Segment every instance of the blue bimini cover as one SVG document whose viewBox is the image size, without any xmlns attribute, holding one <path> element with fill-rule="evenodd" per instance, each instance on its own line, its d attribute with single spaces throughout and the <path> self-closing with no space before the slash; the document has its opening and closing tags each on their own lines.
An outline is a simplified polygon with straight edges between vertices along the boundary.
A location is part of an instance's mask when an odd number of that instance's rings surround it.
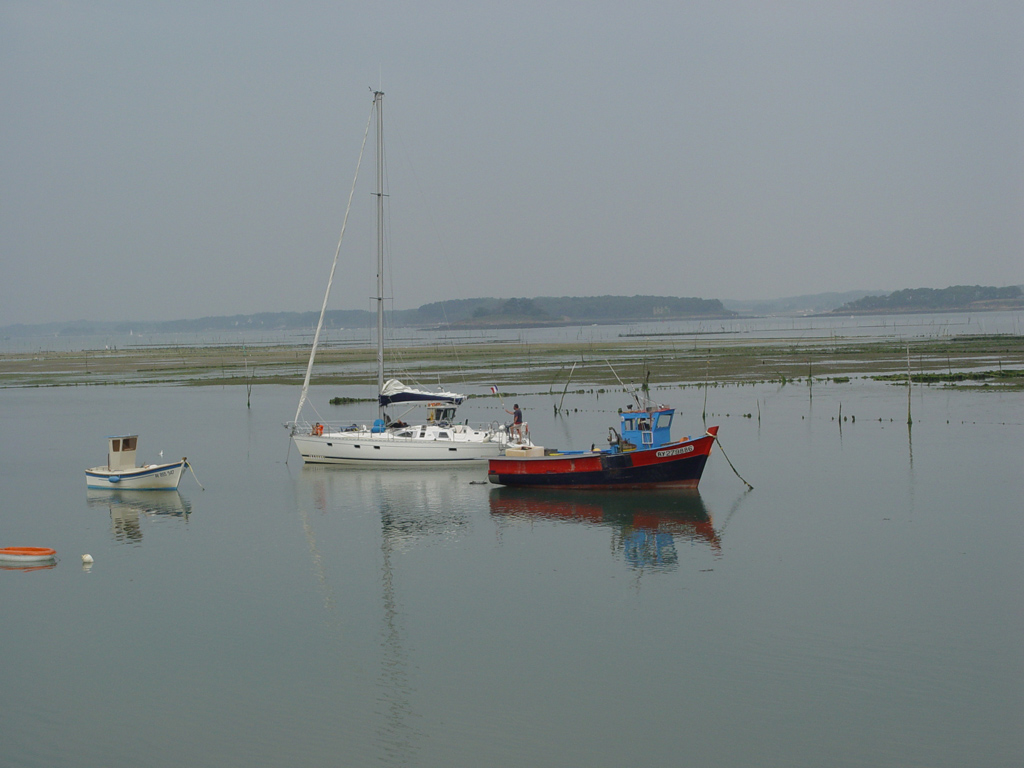
<svg viewBox="0 0 1024 768">
<path fill-rule="evenodd" d="M 409 388 L 397 380 L 391 379 L 385 383 L 379 395 L 379 405 L 384 406 L 403 403 L 444 404 L 460 405 L 466 397 L 462 395 L 449 392 L 431 392 Z"/>
</svg>

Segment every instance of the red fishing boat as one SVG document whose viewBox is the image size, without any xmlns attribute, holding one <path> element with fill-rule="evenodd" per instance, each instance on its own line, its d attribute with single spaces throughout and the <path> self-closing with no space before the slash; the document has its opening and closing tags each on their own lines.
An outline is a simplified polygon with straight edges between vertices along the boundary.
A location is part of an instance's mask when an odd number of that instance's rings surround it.
<svg viewBox="0 0 1024 768">
<path fill-rule="evenodd" d="M 537 446 L 519 449 L 508 448 L 503 457 L 489 459 L 488 478 L 491 483 L 507 486 L 565 488 L 635 489 L 669 487 L 697 487 L 718 431 L 718 426 L 709 427 L 703 435 L 673 441 L 670 434 L 675 409 L 660 405 L 641 405 L 638 398 L 637 408 L 621 412 L 620 431 L 609 428 L 609 447 L 601 450 L 567 451 L 547 449 Z"/>
</svg>

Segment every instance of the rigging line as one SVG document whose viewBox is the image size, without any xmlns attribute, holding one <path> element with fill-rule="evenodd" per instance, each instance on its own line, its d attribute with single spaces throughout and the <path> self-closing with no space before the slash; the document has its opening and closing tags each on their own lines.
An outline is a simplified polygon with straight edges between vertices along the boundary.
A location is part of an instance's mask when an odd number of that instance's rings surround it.
<svg viewBox="0 0 1024 768">
<path fill-rule="evenodd" d="M 626 385 L 622 381 L 608 359 L 606 357 L 605 361 L 622 387 L 631 395 L 639 408 L 645 409 L 645 406 L 641 403 L 639 398 L 636 393 L 635 388 Z"/>
<path fill-rule="evenodd" d="M 403 139 L 403 134 L 401 130 L 401 121 L 392 117 L 392 136 L 396 137 L 401 152 L 404 156 L 406 164 L 411 174 L 419 199 L 425 202 L 423 209 L 430 226 L 430 230 L 436 241 L 446 266 L 448 275 L 455 288 L 456 295 L 465 295 L 462 290 L 459 278 L 460 270 L 453 267 L 452 260 L 445 243 L 441 235 L 433 209 L 428 202 L 434 198 L 428 197 L 423 190 L 423 186 L 411 159 L 411 155 Z M 439 301 L 446 328 L 450 324 L 446 307 L 447 301 Z M 395 116 L 395 110 L 393 106 L 391 115 Z"/>
<path fill-rule="evenodd" d="M 298 422 L 302 408 L 307 398 L 309 385 L 317 347 L 323 324 L 342 243 L 351 209 L 353 197 L 370 126 L 376 105 L 375 99 L 365 128 L 363 140 L 357 162 L 356 170 L 349 196 L 336 250 L 315 334 L 294 422 Z"/>
<path fill-rule="evenodd" d="M 456 365 L 459 375 L 463 383 L 463 386 L 467 386 L 466 373 L 461 364 L 461 359 L 459 356 L 458 349 L 453 339 L 449 338 L 449 342 L 453 353 L 455 357 Z"/>
<path fill-rule="evenodd" d="M 384 263 L 385 277 L 388 284 L 390 298 L 381 297 L 385 302 L 384 316 L 385 334 L 385 339 L 394 338 L 394 300 L 395 295 L 394 282 L 394 267 L 393 262 L 394 256 L 392 230 L 392 213 L 390 201 L 390 187 L 389 168 L 386 138 L 381 134 L 380 141 L 380 146 L 382 173 L 382 186 L 383 211 L 385 222 L 380 232 L 384 257 Z"/>
<path fill-rule="evenodd" d="M 323 418 L 316 407 L 311 403 L 310 405 L 311 409 L 316 417 L 316 420 L 321 423 L 327 423 L 327 420 Z"/>
<path fill-rule="evenodd" d="M 392 362 L 390 378 L 400 378 L 406 382 L 418 383 L 409 368 L 401 351 L 395 344 L 397 336 L 394 277 L 394 242 L 392 220 L 392 210 L 390 202 L 390 192 L 384 192 L 383 196 L 386 203 L 384 212 L 386 224 L 382 231 L 385 253 L 385 270 L 390 296 L 386 298 L 386 306 L 391 307 L 384 310 L 385 338 L 391 342 L 388 356 Z M 390 169 L 386 141 L 382 136 L 381 141 L 382 162 L 385 190 L 390 190 Z"/>
<path fill-rule="evenodd" d="M 386 338 L 395 339 L 395 304 L 393 242 L 391 222 L 392 212 L 389 200 L 385 212 L 388 226 L 383 230 L 386 241 L 386 275 L 389 285 L 391 297 L 391 312 L 385 312 L 385 321 L 388 325 Z M 416 189 L 421 199 L 426 200 L 421 184 L 410 159 L 410 155 L 402 140 L 401 121 L 393 119 L 391 133 L 396 136 L 414 180 Z M 392 372 L 402 376 L 405 381 L 423 386 L 419 379 L 415 376 L 401 352 L 392 346 L 390 357 L 399 361 L 399 365 L 392 365 Z M 438 241 L 446 262 L 450 265 L 451 261 L 438 232 L 436 223 L 428 207 L 427 212 L 434 235 Z M 390 188 L 387 143 L 382 139 L 382 149 L 385 183 L 386 189 Z M 458 351 L 452 341 L 452 348 L 456 362 L 456 367 L 465 381 L 465 374 Z M 450 322 L 447 315 L 446 301 L 440 303 L 446 328 Z M 453 277 L 457 277 L 458 270 L 448 270 Z M 385 200 L 390 197 L 390 193 L 384 193 Z"/>
<path fill-rule="evenodd" d="M 388 325 L 388 337 L 393 340 L 396 328 L 395 321 L 395 307 L 394 268 L 392 226 L 392 211 L 389 199 L 385 213 L 388 224 L 384 232 L 386 240 L 386 270 L 391 296 L 391 313 L 385 312 L 385 321 Z M 418 378 L 414 376 L 401 352 L 392 347 L 391 357 L 400 361 L 401 365 L 392 367 L 392 371 L 401 371 L 404 380 L 423 386 Z M 385 181 L 385 188 L 390 189 L 387 145 L 385 141 L 382 146 Z M 452 348 L 456 362 L 456 368 L 465 380 L 465 375 L 457 349 L 452 342 Z M 410 161 L 409 166 L 416 184 L 417 190 L 424 199 L 421 184 Z M 441 301 L 441 307 L 446 327 L 449 323 L 446 308 L 446 302 Z M 392 132 L 401 138 L 401 131 L 393 127 Z M 437 237 L 436 223 L 431 221 Z M 385 199 L 390 198 L 390 193 L 385 193 Z M 457 271 L 450 271 L 454 275 Z"/>
</svg>

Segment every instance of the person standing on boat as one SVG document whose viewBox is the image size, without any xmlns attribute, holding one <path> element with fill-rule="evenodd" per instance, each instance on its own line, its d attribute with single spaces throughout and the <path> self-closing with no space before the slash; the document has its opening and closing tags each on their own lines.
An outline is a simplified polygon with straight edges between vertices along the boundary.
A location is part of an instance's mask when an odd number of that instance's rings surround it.
<svg viewBox="0 0 1024 768">
<path fill-rule="evenodd" d="M 511 432 L 514 435 L 521 441 L 523 436 L 523 416 L 518 403 L 515 403 L 512 411 L 505 410 L 513 416 L 513 422 Z"/>
</svg>

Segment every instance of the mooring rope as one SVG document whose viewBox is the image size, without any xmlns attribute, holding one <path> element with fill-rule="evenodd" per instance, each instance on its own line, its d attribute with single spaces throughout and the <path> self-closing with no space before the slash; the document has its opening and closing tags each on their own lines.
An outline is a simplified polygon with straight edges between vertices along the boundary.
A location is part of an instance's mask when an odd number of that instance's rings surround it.
<svg viewBox="0 0 1024 768">
<path fill-rule="evenodd" d="M 201 490 L 205 491 L 205 489 L 199 481 L 192 467 L 191 463 L 184 459 L 186 465 L 188 467 L 197 483 L 201 489 Z"/>
<path fill-rule="evenodd" d="M 720 440 L 717 435 L 712 436 L 718 444 L 726 460 L 730 467 L 739 479 L 752 491 L 753 486 L 740 475 L 725 452 Z"/>
</svg>

